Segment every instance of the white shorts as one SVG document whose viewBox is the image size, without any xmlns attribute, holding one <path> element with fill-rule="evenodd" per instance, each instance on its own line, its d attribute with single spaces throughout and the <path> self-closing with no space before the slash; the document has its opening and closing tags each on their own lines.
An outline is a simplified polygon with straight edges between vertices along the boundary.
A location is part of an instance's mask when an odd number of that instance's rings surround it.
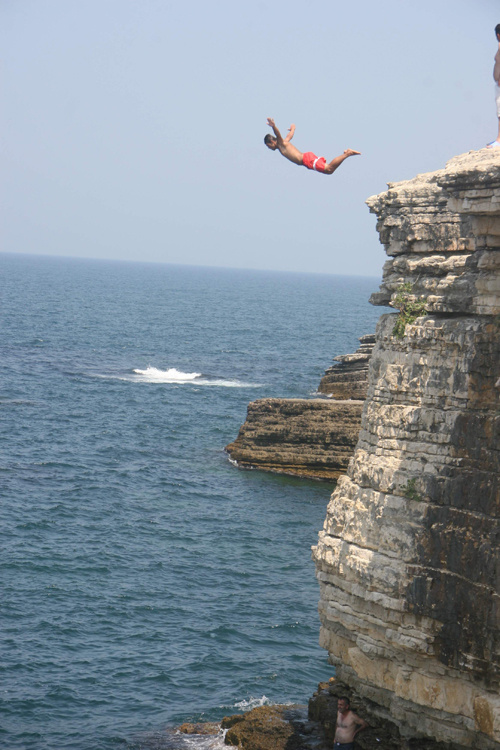
<svg viewBox="0 0 500 750">
<path fill-rule="evenodd" d="M 495 85 L 495 95 L 497 111 L 497 115 L 500 120 L 500 87 L 499 85 Z"/>
</svg>

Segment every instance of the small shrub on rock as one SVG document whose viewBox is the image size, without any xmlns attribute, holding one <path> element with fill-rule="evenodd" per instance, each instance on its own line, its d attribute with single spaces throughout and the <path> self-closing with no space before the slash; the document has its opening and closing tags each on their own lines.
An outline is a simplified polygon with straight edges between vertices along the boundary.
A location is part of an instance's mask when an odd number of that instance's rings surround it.
<svg viewBox="0 0 500 750">
<path fill-rule="evenodd" d="M 416 319 L 426 313 L 427 300 L 423 295 L 417 298 L 412 293 L 413 285 L 409 282 L 405 282 L 399 286 L 394 297 L 391 301 L 391 305 L 400 310 L 393 330 L 393 334 L 397 339 L 402 339 L 405 334 L 406 326 L 413 323 Z"/>
</svg>

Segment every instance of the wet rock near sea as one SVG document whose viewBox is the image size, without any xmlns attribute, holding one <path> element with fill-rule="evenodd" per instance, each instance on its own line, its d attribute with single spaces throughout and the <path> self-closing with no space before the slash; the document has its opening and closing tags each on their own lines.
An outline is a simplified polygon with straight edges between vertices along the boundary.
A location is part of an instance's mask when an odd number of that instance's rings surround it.
<svg viewBox="0 0 500 750">
<path fill-rule="evenodd" d="M 186 722 L 179 726 L 178 731 L 183 734 L 196 735 L 217 735 L 220 731 L 220 724 L 213 722 L 200 722 L 196 723 Z"/>
<path fill-rule="evenodd" d="M 225 744 L 247 750 L 320 750 L 322 739 L 320 725 L 309 722 L 306 707 L 298 705 L 277 705 L 273 706 L 260 706 L 247 713 L 224 718 L 221 723 L 222 728 L 227 730 L 225 737 Z"/>
<path fill-rule="evenodd" d="M 186 734 L 196 741 L 196 746 L 202 746 L 209 750 L 227 746 L 249 750 L 322 750 L 324 743 L 324 737 L 321 725 L 309 719 L 307 705 L 261 705 L 245 713 L 233 715 L 223 718 L 220 724 L 183 724 L 174 731 L 180 743 L 179 748 L 187 746 L 182 743 L 182 735 Z M 215 744 L 211 744 L 210 737 L 214 736 Z"/>
</svg>

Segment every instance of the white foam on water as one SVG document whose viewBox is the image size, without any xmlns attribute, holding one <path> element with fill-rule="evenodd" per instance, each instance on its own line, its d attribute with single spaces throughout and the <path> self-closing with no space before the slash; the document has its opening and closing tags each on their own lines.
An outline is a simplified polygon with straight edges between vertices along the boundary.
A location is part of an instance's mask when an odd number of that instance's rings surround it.
<svg viewBox="0 0 500 750">
<path fill-rule="evenodd" d="M 267 705 L 271 705 L 271 701 L 264 695 L 260 698 L 255 698 L 251 697 L 247 700 L 243 700 L 235 703 L 234 707 L 239 709 L 245 712 L 249 711 L 257 707 Z"/>
<path fill-rule="evenodd" d="M 172 383 L 184 383 L 191 382 L 201 377 L 201 373 L 195 372 L 189 373 L 185 373 L 174 368 L 170 368 L 165 371 L 150 366 L 144 370 L 138 369 L 133 370 L 134 374 L 140 375 L 143 382 Z"/>
<path fill-rule="evenodd" d="M 197 383 L 201 385 L 210 386 L 228 387 L 237 388 L 259 388 L 263 386 L 261 384 L 251 383 L 236 380 L 228 379 L 200 379 Z"/>
<path fill-rule="evenodd" d="M 198 386 L 208 386 L 238 388 L 257 388 L 262 386 L 259 384 L 246 382 L 235 379 L 229 379 L 205 376 L 198 372 L 190 372 L 188 373 L 180 371 L 175 368 L 171 368 L 163 370 L 150 366 L 144 370 L 138 369 L 133 370 L 133 374 L 141 377 L 133 379 L 137 382 L 186 384 L 191 383 Z"/>
<path fill-rule="evenodd" d="M 145 734 L 134 737 L 133 747 L 143 748 L 145 750 L 221 750 L 225 747 L 224 740 L 226 730 L 219 729 L 216 735 L 185 734 L 177 730 L 168 729 L 163 732 Z"/>
<path fill-rule="evenodd" d="M 149 366 L 145 369 L 134 368 L 130 373 L 125 375 L 94 373 L 89 373 L 89 377 L 118 380 L 136 383 L 166 384 L 183 385 L 190 384 L 196 386 L 206 386 L 232 388 L 261 388 L 262 384 L 243 381 L 236 379 L 204 375 L 198 372 L 185 372 L 178 370 L 174 367 L 166 370 L 162 370 L 155 367 Z"/>
<path fill-rule="evenodd" d="M 183 748 L 197 750 L 221 750 L 225 747 L 227 747 L 224 742 L 225 730 L 221 730 L 218 734 L 214 736 L 177 734 L 177 739 L 179 750 L 182 750 Z"/>
</svg>

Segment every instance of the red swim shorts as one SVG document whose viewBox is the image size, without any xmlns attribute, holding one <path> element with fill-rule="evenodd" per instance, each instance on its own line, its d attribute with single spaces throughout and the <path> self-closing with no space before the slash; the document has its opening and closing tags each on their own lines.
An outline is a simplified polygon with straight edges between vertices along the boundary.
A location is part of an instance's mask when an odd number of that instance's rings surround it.
<svg viewBox="0 0 500 750">
<path fill-rule="evenodd" d="M 325 157 L 317 157 L 314 153 L 310 152 L 303 153 L 303 164 L 306 168 L 320 172 L 324 172 L 327 163 Z"/>
</svg>

